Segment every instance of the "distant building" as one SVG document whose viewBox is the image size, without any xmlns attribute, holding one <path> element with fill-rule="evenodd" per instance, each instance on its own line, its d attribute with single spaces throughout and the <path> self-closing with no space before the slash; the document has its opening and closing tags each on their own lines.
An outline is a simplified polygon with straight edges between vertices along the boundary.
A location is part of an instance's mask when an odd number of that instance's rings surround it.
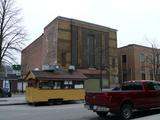
<svg viewBox="0 0 160 120">
<path fill-rule="evenodd" d="M 55 65 L 55 64 L 63 66 L 64 68 L 68 68 L 69 65 L 74 65 L 76 69 L 77 69 L 84 74 L 93 79 L 100 85 L 99 79 L 101 79 L 104 88 L 111 86 L 118 82 L 118 70 L 117 47 L 117 33 L 116 35 L 117 30 L 110 28 L 90 23 L 78 20 L 61 17 L 57 17 L 50 23 L 44 28 L 44 33 L 27 47 L 22 51 L 22 73 L 24 76 L 30 71 L 36 69 L 42 70 L 42 65 Z M 96 88 L 99 89 L 101 88 Z"/>
<path fill-rule="evenodd" d="M 23 91 L 22 89 L 24 89 L 26 85 L 21 79 L 21 65 L 14 65 L 10 66 L 8 65 L 4 65 L 4 69 L 3 73 L 4 71 L 3 75 L 0 75 L 0 88 L 6 88 L 10 90 L 11 90 L 12 93 L 15 93 Z M 23 84 L 23 88 L 22 86 Z"/>
<path fill-rule="evenodd" d="M 138 80 L 142 79 L 145 80 L 149 79 L 153 80 L 153 64 L 151 63 L 151 59 L 153 56 L 152 48 L 138 45 L 132 44 L 130 44 L 130 45 L 119 48 L 118 47 L 118 52 L 119 70 L 119 79 L 122 83 L 122 81 L 133 80 Z"/>
<path fill-rule="evenodd" d="M 21 77 L 21 65 L 12 65 L 12 71 L 13 69 L 12 73 L 15 74 L 16 74 L 17 77 Z"/>
</svg>

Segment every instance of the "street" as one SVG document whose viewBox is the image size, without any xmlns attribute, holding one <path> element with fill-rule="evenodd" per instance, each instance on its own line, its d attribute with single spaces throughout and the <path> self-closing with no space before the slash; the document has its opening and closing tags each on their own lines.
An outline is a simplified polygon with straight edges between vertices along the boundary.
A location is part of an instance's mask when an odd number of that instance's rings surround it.
<svg viewBox="0 0 160 120">
<path fill-rule="evenodd" d="M 70 104 L 57 105 L 49 106 L 40 106 L 22 105 L 16 105 L 4 106 L 0 106 L 0 120 L 102 120 L 104 119 L 100 119 L 94 112 L 87 110 L 83 108 L 83 103 L 74 103 Z M 152 110 L 154 111 L 149 111 L 137 112 L 135 113 L 132 120 L 159 120 L 160 118 L 160 110 Z M 109 115 L 105 120 L 119 120 L 119 118 L 117 116 L 113 115 Z"/>
</svg>

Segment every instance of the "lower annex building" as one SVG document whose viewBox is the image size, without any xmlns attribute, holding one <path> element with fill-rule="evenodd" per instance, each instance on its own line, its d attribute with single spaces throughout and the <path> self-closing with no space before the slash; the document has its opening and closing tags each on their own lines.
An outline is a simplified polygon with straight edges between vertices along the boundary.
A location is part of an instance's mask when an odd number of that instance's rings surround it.
<svg viewBox="0 0 160 120">
<path fill-rule="evenodd" d="M 138 45 L 134 44 L 132 44 L 119 48 L 118 49 L 119 74 L 119 79 L 120 83 L 124 81 L 131 80 L 160 80 L 160 50 L 155 48 Z"/>
</svg>

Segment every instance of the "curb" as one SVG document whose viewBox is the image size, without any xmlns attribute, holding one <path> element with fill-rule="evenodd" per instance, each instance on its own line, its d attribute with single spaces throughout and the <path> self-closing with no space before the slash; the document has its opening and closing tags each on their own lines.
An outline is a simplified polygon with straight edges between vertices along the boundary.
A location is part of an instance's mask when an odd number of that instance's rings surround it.
<svg viewBox="0 0 160 120">
<path fill-rule="evenodd" d="M 5 104 L 0 104 L 0 106 L 4 106 L 17 105 L 24 105 L 28 103 L 7 103 Z"/>
</svg>

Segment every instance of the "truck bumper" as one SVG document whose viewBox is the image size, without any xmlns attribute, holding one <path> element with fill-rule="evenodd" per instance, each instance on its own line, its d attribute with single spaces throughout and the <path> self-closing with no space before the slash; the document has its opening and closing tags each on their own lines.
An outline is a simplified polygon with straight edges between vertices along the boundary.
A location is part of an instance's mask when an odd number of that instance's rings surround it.
<svg viewBox="0 0 160 120">
<path fill-rule="evenodd" d="M 103 106 L 93 105 L 89 105 L 85 104 L 84 107 L 89 110 L 93 110 L 95 112 L 106 112 L 110 111 L 110 108 Z"/>
</svg>

